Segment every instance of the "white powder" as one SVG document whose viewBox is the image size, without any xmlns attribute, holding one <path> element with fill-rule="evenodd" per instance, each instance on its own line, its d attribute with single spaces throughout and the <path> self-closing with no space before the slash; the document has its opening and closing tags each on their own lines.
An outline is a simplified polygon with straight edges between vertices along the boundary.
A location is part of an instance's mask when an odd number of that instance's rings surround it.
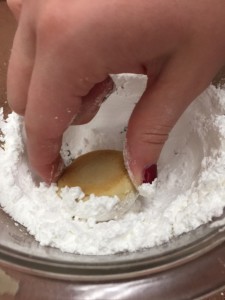
<svg viewBox="0 0 225 300">
<path fill-rule="evenodd" d="M 82 197 L 82 192 L 79 187 L 70 189 L 65 188 L 62 194 L 62 200 L 56 193 L 57 189 L 55 185 L 49 187 L 42 182 L 38 188 L 30 174 L 22 139 L 22 119 L 13 113 L 5 123 L 1 112 L 0 128 L 3 134 L 4 150 L 0 148 L 0 203 L 4 210 L 13 217 L 15 221 L 24 225 L 33 236 L 43 245 L 48 245 L 59 248 L 63 251 L 95 255 L 110 254 L 122 251 L 132 251 L 161 244 L 175 236 L 194 229 L 202 224 L 211 221 L 212 217 L 221 215 L 225 204 L 225 91 L 210 87 L 190 106 L 174 128 L 163 150 L 158 164 L 159 170 L 158 179 L 151 185 L 147 184 L 140 186 L 140 192 L 144 197 L 139 198 L 135 207 L 120 219 L 97 223 L 95 219 L 96 214 L 108 212 L 118 203 L 117 197 L 98 197 L 92 196 L 91 200 L 84 203 L 78 200 Z M 117 84 L 117 90 L 104 104 L 97 117 L 90 124 L 68 128 L 64 138 L 62 152 L 65 162 L 68 165 L 74 157 L 92 150 L 103 149 L 122 149 L 128 118 L 135 104 L 138 100 L 146 85 L 145 76 L 121 75 L 114 78 Z M 87 221 L 81 219 L 77 216 L 83 212 L 89 216 Z"/>
</svg>

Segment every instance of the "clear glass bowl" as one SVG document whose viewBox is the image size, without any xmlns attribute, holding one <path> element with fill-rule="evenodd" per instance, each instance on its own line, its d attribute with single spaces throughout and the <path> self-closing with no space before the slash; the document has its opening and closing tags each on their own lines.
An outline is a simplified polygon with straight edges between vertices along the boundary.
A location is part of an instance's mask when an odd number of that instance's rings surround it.
<svg viewBox="0 0 225 300">
<path fill-rule="evenodd" d="M 17 224 L 6 214 L 0 209 L 0 272 L 0 293 L 0 299 L 123 299 L 163 299 L 193 299 L 202 297 L 223 289 L 225 284 L 225 235 L 223 231 L 223 227 L 213 228 L 209 224 L 202 226 L 196 230 L 183 235 L 162 246 L 133 253 L 123 253 L 115 255 L 101 256 L 85 256 L 63 253 L 54 248 L 42 247 L 27 233 L 25 228 Z M 0 50 L 0 100 L 1 106 L 5 106 L 5 90 L 6 64 L 15 27 L 15 23 L 8 11 L 5 3 L 0 1 L 0 42 L 3 46 Z M 16 281 L 18 285 L 16 291 L 1 292 L 1 279 L 6 277 L 6 273 L 10 276 L 10 280 Z M 216 80 L 221 80 L 221 76 Z"/>
</svg>

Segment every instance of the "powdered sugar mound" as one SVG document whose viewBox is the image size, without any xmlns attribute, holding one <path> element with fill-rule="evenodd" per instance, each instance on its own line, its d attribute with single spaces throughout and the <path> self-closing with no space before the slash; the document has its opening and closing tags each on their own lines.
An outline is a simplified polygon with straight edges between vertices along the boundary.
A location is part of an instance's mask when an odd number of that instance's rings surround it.
<svg viewBox="0 0 225 300">
<path fill-rule="evenodd" d="M 95 219 L 96 214 L 110 212 L 118 203 L 117 197 L 96 197 L 92 195 L 90 201 L 82 202 L 83 192 L 79 187 L 62 189 L 60 197 L 55 184 L 49 187 L 43 183 L 37 186 L 29 169 L 22 136 L 23 119 L 13 113 L 4 121 L 2 111 L 0 111 L 0 128 L 3 134 L 1 140 L 4 144 L 0 151 L 0 203 L 4 210 L 18 222 L 26 226 L 29 232 L 43 245 L 48 245 L 59 248 L 63 251 L 95 255 L 110 254 L 123 251 L 132 251 L 161 244 L 168 241 L 172 237 L 194 229 L 211 220 L 213 216 L 221 216 L 225 202 L 225 91 L 210 87 L 190 106 L 174 128 L 161 154 L 158 165 L 159 169 L 158 179 L 151 185 L 145 184 L 138 188 L 141 195 L 138 200 L 138 207 L 131 210 L 122 217 L 115 220 L 97 223 Z M 145 88 L 146 80 L 145 76 L 127 75 L 121 75 L 114 78 L 118 88 L 103 105 L 97 117 L 87 125 L 71 127 L 67 130 L 63 141 L 62 154 L 67 165 L 77 156 L 88 151 L 100 149 L 122 149 L 125 137 L 127 121 L 135 104 Z M 87 220 L 81 218 L 82 213 L 89 216 Z"/>
<path fill-rule="evenodd" d="M 64 201 L 69 201 L 73 215 L 81 219 L 88 219 L 93 218 L 99 221 L 111 219 L 114 217 L 108 218 L 107 217 L 110 213 L 110 212 L 114 210 L 116 205 L 120 202 L 119 198 L 116 196 L 112 197 L 102 196 L 97 197 L 93 194 L 90 195 L 88 201 L 83 201 L 82 199 L 85 195 L 79 187 L 70 188 L 66 187 L 61 190 L 60 195 Z"/>
</svg>

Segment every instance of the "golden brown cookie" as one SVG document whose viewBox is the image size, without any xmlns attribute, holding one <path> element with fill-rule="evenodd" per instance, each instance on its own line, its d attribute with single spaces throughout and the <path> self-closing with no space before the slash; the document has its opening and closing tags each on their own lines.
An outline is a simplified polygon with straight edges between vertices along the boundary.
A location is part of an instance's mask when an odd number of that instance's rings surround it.
<svg viewBox="0 0 225 300">
<path fill-rule="evenodd" d="M 58 182 L 58 187 L 62 188 L 66 186 L 70 187 L 74 187 L 79 186 L 87 197 L 91 194 L 95 194 L 97 196 L 113 196 L 117 195 L 122 201 L 127 194 L 133 191 L 136 191 L 129 177 L 126 169 L 124 165 L 123 156 L 122 151 L 110 150 L 99 150 L 97 151 L 90 152 L 79 157 L 72 162 L 71 165 L 66 168 Z"/>
</svg>

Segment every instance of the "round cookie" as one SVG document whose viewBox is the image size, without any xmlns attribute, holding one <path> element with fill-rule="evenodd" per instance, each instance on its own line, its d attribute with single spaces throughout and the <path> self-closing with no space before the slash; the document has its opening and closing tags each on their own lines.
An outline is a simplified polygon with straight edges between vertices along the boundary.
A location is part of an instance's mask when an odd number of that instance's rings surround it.
<svg viewBox="0 0 225 300">
<path fill-rule="evenodd" d="M 58 187 L 62 188 L 66 186 L 71 187 L 80 186 L 85 195 L 84 200 L 88 200 L 90 195 L 93 194 L 96 196 L 108 196 L 110 197 L 117 196 L 120 200 L 111 213 L 100 217 L 97 221 L 108 220 L 117 217 L 126 212 L 133 204 L 137 196 L 136 190 L 129 177 L 124 164 L 123 155 L 121 151 L 111 150 L 98 150 L 83 155 L 74 160 L 64 171 L 58 182 Z"/>
</svg>

